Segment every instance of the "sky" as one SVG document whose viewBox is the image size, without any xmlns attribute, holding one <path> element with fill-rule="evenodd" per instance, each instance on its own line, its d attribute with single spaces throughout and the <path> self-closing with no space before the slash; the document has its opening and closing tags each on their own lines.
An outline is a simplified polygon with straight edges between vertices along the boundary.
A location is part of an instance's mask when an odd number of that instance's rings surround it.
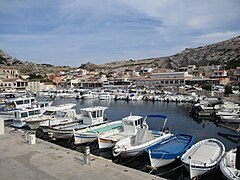
<svg viewBox="0 0 240 180">
<path fill-rule="evenodd" d="M 186 48 L 193 48 L 219 42 L 240 35 L 240 0 L 0 0 L 0 49 L 12 56 L 24 61 L 31 61 L 35 63 L 46 63 L 56 65 L 64 65 L 76 67 L 88 62 L 99 64 L 120 60 L 140 59 L 173 55 L 182 51 Z"/>
</svg>

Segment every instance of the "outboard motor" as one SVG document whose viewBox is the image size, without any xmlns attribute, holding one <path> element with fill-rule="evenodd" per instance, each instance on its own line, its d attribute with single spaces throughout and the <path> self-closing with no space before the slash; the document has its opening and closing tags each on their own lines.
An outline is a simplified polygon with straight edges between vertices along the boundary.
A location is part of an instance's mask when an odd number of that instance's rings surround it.
<svg viewBox="0 0 240 180">
<path fill-rule="evenodd" d="M 236 158 L 236 164 L 235 162 L 236 165 L 236 169 L 239 170 L 240 170 L 240 138 L 239 141 L 237 145 Z"/>
</svg>

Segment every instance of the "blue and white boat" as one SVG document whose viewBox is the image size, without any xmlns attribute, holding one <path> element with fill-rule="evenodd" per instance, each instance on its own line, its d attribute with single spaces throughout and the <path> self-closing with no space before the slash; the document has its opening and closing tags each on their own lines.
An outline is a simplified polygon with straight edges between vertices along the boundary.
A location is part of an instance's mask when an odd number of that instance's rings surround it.
<svg viewBox="0 0 240 180">
<path fill-rule="evenodd" d="M 194 142 L 194 136 L 187 134 L 178 133 L 178 134 L 169 137 L 145 149 L 145 152 L 149 154 L 148 155 L 150 160 L 150 167 L 152 168 L 156 168 L 161 167 L 167 165 L 171 163 L 177 158 L 178 158 L 183 154 L 187 151 L 186 150 L 190 148 Z"/>
</svg>

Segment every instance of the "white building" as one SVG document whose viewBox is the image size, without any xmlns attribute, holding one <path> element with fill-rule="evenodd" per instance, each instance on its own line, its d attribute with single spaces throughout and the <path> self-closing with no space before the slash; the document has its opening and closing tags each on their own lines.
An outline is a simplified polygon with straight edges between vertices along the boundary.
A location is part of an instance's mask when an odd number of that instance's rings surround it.
<svg viewBox="0 0 240 180">
<path fill-rule="evenodd" d="M 2 68 L 1 70 L 0 68 L 0 79 L 14 78 L 18 78 L 20 74 L 20 71 L 19 70 L 11 69 Z"/>
<path fill-rule="evenodd" d="M 17 91 L 26 90 L 28 85 L 28 81 L 18 78 L 5 78 L 7 79 L 2 79 L 0 83 L 0 86 L 3 91 Z"/>
</svg>

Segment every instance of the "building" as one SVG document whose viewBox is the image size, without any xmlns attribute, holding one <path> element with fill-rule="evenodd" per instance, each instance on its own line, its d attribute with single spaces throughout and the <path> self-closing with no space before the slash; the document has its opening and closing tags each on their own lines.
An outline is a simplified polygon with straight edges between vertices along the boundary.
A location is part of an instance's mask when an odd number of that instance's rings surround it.
<svg viewBox="0 0 240 180">
<path fill-rule="evenodd" d="M 51 74 L 47 75 L 49 80 L 50 80 L 57 85 L 61 83 L 63 78 L 62 77 L 62 76 L 54 74 Z"/>
<path fill-rule="evenodd" d="M 6 79 L 2 79 L 0 83 L 0 88 L 4 91 L 19 91 L 26 90 L 28 86 L 28 81 L 18 78 L 4 78 Z"/>
<path fill-rule="evenodd" d="M 142 77 L 133 79 L 135 85 L 139 87 L 147 86 L 151 87 L 152 86 L 160 86 L 164 88 L 173 87 L 177 87 L 185 84 L 186 79 L 191 79 L 193 75 L 189 75 L 188 72 L 170 72 L 168 73 L 154 73 L 152 74 L 148 77 Z"/>
<path fill-rule="evenodd" d="M 230 81 L 229 76 L 228 78 L 227 71 L 225 70 L 214 70 L 211 76 L 211 79 L 215 79 L 216 81 L 216 78 L 219 82 L 219 85 L 227 85 Z"/>
<path fill-rule="evenodd" d="M 43 83 L 40 83 L 40 81 L 30 81 L 29 80 L 27 89 L 31 91 L 40 91 L 42 87 Z"/>
<path fill-rule="evenodd" d="M 0 79 L 14 78 L 18 78 L 20 74 L 20 71 L 19 70 L 11 69 L 2 68 L 1 70 L 0 68 Z"/>
</svg>

